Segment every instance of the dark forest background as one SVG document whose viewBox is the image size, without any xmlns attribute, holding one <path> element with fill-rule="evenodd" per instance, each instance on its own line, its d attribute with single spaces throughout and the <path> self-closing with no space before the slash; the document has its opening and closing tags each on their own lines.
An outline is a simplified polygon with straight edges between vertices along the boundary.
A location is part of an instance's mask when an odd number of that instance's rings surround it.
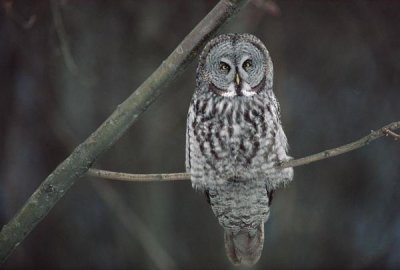
<svg viewBox="0 0 400 270">
<path fill-rule="evenodd" d="M 1 0 L 0 5 L 0 226 L 8 222 L 47 175 L 115 109 L 168 55 L 217 2 L 213 0 L 189 1 L 184 0 L 108 1 L 55 1 Z M 300 157 L 352 141 L 390 122 L 400 120 L 400 1 L 272 1 L 254 0 L 220 32 L 250 32 L 265 42 L 273 59 L 275 72 L 274 89 L 281 104 L 283 123 L 291 146 L 290 155 Z M 154 269 L 233 269 L 225 255 L 222 230 L 202 195 L 194 193 L 188 181 L 157 183 L 124 183 L 83 177 L 17 249 L 3 266 L 7 269 L 19 268 Z M 269 222 L 265 226 L 265 243 L 263 255 L 254 269 L 279 268 L 400 268 L 400 144 L 389 138 L 383 138 L 357 151 L 295 169 L 295 180 L 286 188 L 276 193 Z M 121 140 L 99 159 L 93 167 L 135 173 L 178 172 L 184 170 L 185 128 L 187 111 L 195 83 L 195 63 L 193 63 L 140 118 Z"/>
</svg>

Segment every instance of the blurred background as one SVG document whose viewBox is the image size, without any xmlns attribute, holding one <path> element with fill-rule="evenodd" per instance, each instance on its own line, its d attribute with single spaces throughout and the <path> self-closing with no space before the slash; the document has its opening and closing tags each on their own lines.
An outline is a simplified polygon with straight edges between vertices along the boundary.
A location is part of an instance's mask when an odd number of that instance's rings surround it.
<svg viewBox="0 0 400 270">
<path fill-rule="evenodd" d="M 214 0 L 78 1 L 56 1 L 0 0 L 0 226 L 7 223 L 50 172 L 81 142 L 91 134 L 132 91 L 143 82 L 218 1 Z M 274 62 L 276 94 L 281 104 L 283 122 L 291 148 L 290 155 L 300 157 L 350 142 L 390 122 L 400 120 L 400 1 L 314 1 L 254 0 L 220 32 L 248 32 L 257 35 L 267 46 Z M 49 269 L 53 268 L 126 269 L 233 269 L 225 255 L 222 230 L 203 196 L 194 192 L 189 181 L 157 183 L 127 183 L 82 177 L 50 213 L 15 251 L 4 265 L 4 269 L 23 268 Z M 279 268 L 400 268 L 400 144 L 389 137 L 378 140 L 357 151 L 295 169 L 295 180 L 287 187 L 276 192 L 270 219 L 265 226 L 265 244 L 262 258 L 252 269 Z M 195 62 L 177 79 L 120 140 L 93 165 L 97 168 L 134 173 L 179 172 L 184 170 L 185 133 L 186 115 L 195 84 Z"/>
</svg>

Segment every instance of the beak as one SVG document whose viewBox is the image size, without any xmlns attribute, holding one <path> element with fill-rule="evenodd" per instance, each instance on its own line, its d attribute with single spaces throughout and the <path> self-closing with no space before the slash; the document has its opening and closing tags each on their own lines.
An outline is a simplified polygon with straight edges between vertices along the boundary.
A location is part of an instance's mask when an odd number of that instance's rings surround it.
<svg viewBox="0 0 400 270">
<path fill-rule="evenodd" d="M 240 77 L 238 73 L 236 73 L 235 77 L 235 81 L 238 86 L 240 85 L 241 78 Z"/>
</svg>

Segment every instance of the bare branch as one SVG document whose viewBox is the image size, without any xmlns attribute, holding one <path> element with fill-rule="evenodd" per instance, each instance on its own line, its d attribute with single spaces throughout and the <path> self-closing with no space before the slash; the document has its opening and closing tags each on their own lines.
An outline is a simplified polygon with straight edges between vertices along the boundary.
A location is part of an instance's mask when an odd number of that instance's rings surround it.
<svg viewBox="0 0 400 270">
<path fill-rule="evenodd" d="M 392 131 L 400 128 L 400 121 L 398 122 L 394 122 L 375 131 L 371 131 L 369 135 L 365 136 L 360 139 L 348 144 L 339 147 L 326 150 L 319 153 L 281 163 L 277 167 L 283 168 L 300 166 L 312 163 L 321 160 L 329 158 L 349 152 L 358 149 L 383 136 L 392 135 L 396 141 L 400 136 L 398 134 Z M 186 173 L 175 173 L 153 174 L 131 174 L 101 170 L 92 168 L 88 170 L 87 175 L 102 178 L 113 180 L 117 180 L 137 182 L 154 181 L 165 181 L 186 180 L 190 180 L 190 174 Z"/>
<path fill-rule="evenodd" d="M 26 19 L 17 12 L 16 11 L 13 6 L 13 1 L 3 1 L 2 5 L 5 11 L 5 14 L 17 25 L 23 29 L 27 30 L 31 29 L 36 22 L 37 20 L 37 15 L 35 14 L 29 15 L 31 16 L 27 19 Z"/>
<path fill-rule="evenodd" d="M 198 52 L 215 32 L 231 17 L 246 4 L 249 0 L 221 0 L 210 12 L 185 38 L 161 65 L 115 110 L 103 124 L 72 152 L 70 156 L 61 163 L 43 182 L 31 196 L 25 204 L 9 223 L 4 225 L 0 233 L 0 263 L 3 263 L 12 252 L 48 213 L 65 194 L 78 178 L 85 174 L 96 159 L 105 151 L 114 144 L 161 93 L 165 86 L 187 67 L 190 62 L 197 56 Z"/>
<path fill-rule="evenodd" d="M 190 180 L 190 173 L 176 173 L 154 174 L 134 174 L 110 171 L 90 168 L 86 174 L 89 176 L 97 177 L 105 179 L 113 180 L 128 181 L 138 182 L 159 181 L 171 181 L 186 180 Z"/>
<path fill-rule="evenodd" d="M 57 0 L 52 0 L 50 1 L 51 11 L 55 28 L 57 35 L 60 41 L 60 44 L 62 55 L 64 59 L 66 67 L 67 67 L 72 74 L 77 75 L 78 73 L 78 68 L 75 61 L 73 57 L 69 46 L 68 45 L 67 36 L 62 17 L 59 5 L 60 5 L 59 1 Z"/>
<path fill-rule="evenodd" d="M 400 121 L 394 122 L 383 127 L 375 131 L 372 130 L 370 134 L 361 138 L 360 139 L 348 144 L 335 148 L 323 151 L 319 153 L 311 155 L 306 157 L 293 160 L 286 162 L 281 165 L 283 168 L 290 167 L 294 167 L 304 165 L 321 160 L 339 155 L 348 152 L 352 151 L 367 145 L 371 142 L 387 134 L 387 130 L 395 130 L 400 128 Z"/>
</svg>

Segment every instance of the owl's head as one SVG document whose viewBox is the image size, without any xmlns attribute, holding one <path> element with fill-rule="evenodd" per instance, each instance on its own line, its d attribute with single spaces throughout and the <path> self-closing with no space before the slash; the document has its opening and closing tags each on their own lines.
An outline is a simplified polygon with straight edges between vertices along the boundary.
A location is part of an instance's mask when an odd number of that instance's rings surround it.
<svg viewBox="0 0 400 270">
<path fill-rule="evenodd" d="M 200 56 L 197 79 L 199 83 L 205 82 L 209 83 L 209 89 L 218 95 L 225 97 L 229 97 L 242 96 L 247 97 L 259 94 L 259 92 L 268 89 L 272 89 L 273 67 L 268 51 L 263 43 L 255 36 L 248 34 L 225 34 L 217 37 L 208 42 Z"/>
</svg>

